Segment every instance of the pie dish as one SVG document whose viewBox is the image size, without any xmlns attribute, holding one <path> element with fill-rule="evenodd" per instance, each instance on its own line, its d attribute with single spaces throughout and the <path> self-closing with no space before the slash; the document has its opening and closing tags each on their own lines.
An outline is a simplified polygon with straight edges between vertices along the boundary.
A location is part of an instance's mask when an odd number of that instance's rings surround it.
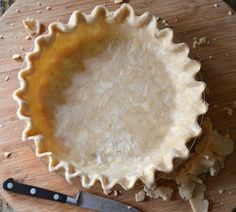
<svg viewBox="0 0 236 212">
<path fill-rule="evenodd" d="M 98 180 L 105 192 L 110 190 L 114 185 L 119 184 L 125 189 L 131 189 L 139 178 L 148 187 L 153 186 L 155 171 L 170 172 L 173 168 L 173 158 L 186 158 L 189 153 L 186 142 L 200 134 L 201 129 L 197 121 L 198 116 L 207 111 L 207 105 L 202 98 L 202 94 L 205 88 L 205 83 L 195 80 L 195 75 L 200 69 L 200 63 L 188 57 L 189 49 L 185 43 L 173 44 L 173 30 L 169 28 L 160 30 L 157 26 L 157 18 L 148 13 L 136 16 L 131 6 L 124 3 L 116 12 L 109 12 L 104 6 L 97 6 L 89 15 L 76 11 L 71 16 L 68 24 L 63 24 L 59 22 L 50 24 L 48 34 L 37 37 L 34 44 L 34 50 L 26 55 L 27 68 L 19 71 L 20 88 L 14 92 L 13 96 L 19 106 L 17 113 L 20 119 L 26 120 L 26 127 L 22 134 L 22 140 L 35 140 L 37 157 L 49 157 L 49 171 L 64 170 L 66 179 L 70 182 L 73 178 L 79 176 L 84 187 L 89 188 Z"/>
</svg>

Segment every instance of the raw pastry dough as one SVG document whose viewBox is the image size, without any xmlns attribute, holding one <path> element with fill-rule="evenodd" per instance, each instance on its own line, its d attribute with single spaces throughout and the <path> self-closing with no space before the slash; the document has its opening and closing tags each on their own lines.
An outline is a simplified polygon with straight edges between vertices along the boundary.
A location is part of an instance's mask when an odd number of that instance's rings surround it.
<svg viewBox="0 0 236 212">
<path fill-rule="evenodd" d="M 150 197 L 151 198 L 152 198 L 156 199 L 161 198 L 165 201 L 170 201 L 172 197 L 172 195 L 174 190 L 172 188 L 168 187 L 160 186 L 154 189 L 149 189 L 149 188 L 145 186 L 144 189 L 144 190 L 146 193 L 146 195 Z"/>
<path fill-rule="evenodd" d="M 201 129 L 197 122 L 197 117 L 207 111 L 207 104 L 203 101 L 202 96 L 205 86 L 204 82 L 196 81 L 194 77 L 200 68 L 200 64 L 188 57 L 189 50 L 186 44 L 176 44 L 172 42 L 174 32 L 170 29 L 158 30 L 156 18 L 147 13 L 137 17 L 130 5 L 124 4 L 114 13 L 109 12 L 102 6 L 96 7 L 89 16 L 79 12 L 73 13 L 68 24 L 54 23 L 49 26 L 49 34 L 38 37 L 35 41 L 35 50 L 26 56 L 28 67 L 19 73 L 21 87 L 13 95 L 19 105 L 18 116 L 27 122 L 27 126 L 23 133 L 23 140 L 34 139 L 36 144 L 36 152 L 38 156 L 47 156 L 49 160 L 49 170 L 54 171 L 61 168 L 65 168 L 65 177 L 69 181 L 76 176 L 80 176 L 84 187 L 89 188 L 96 180 L 100 180 L 103 188 L 106 192 L 116 184 L 120 184 L 125 189 L 130 189 L 139 178 L 149 187 L 154 183 L 154 171 L 170 172 L 173 168 L 173 157 L 186 158 L 189 152 L 185 145 L 189 139 L 199 135 Z"/>
<path fill-rule="evenodd" d="M 25 19 L 22 21 L 23 25 L 28 33 L 31 35 L 38 34 L 40 34 L 41 24 L 39 20 L 36 20 L 32 18 L 29 18 Z"/>
</svg>

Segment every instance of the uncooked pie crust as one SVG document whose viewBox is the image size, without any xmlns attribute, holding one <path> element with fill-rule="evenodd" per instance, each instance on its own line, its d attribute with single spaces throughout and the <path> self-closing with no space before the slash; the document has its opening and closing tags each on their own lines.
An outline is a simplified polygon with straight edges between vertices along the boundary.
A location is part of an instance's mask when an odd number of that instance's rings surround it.
<svg viewBox="0 0 236 212">
<path fill-rule="evenodd" d="M 114 185 L 119 184 L 125 189 L 131 189 L 139 178 L 148 188 L 154 184 L 154 171 L 170 172 L 173 168 L 172 158 L 187 158 L 189 151 L 185 145 L 190 139 L 199 135 L 201 131 L 196 118 L 207 111 L 207 105 L 201 97 L 206 84 L 195 80 L 195 75 L 200 69 L 200 64 L 188 57 L 189 49 L 185 43 L 177 44 L 172 43 L 173 31 L 168 28 L 161 30 L 157 28 L 157 19 L 148 13 L 136 17 L 133 8 L 127 4 L 123 4 L 116 12 L 109 12 L 102 6 L 97 6 L 89 15 L 75 11 L 71 16 L 68 24 L 56 23 L 50 24 L 48 34 L 40 36 L 35 39 L 34 50 L 26 56 L 27 68 L 19 72 L 20 87 L 13 95 L 19 106 L 17 113 L 20 119 L 25 120 L 27 125 L 22 134 L 22 140 L 35 140 L 37 156 L 42 157 L 46 156 L 49 160 L 49 171 L 64 169 L 66 178 L 69 182 L 73 177 L 80 176 L 83 187 L 89 188 L 98 180 L 101 184 L 104 191 L 109 191 Z"/>
</svg>

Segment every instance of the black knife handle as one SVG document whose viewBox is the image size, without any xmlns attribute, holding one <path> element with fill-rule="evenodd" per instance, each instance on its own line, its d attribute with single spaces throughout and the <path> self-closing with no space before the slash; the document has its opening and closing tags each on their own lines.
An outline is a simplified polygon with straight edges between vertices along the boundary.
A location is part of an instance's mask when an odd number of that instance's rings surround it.
<svg viewBox="0 0 236 212">
<path fill-rule="evenodd" d="M 63 203 L 66 203 L 67 197 L 65 194 L 63 194 L 49 190 L 41 188 L 34 186 L 28 185 L 21 183 L 16 182 L 13 178 L 10 178 L 3 182 L 3 188 L 8 191 L 10 191 L 16 193 L 27 195 L 33 197 L 37 197 L 55 201 Z"/>
</svg>

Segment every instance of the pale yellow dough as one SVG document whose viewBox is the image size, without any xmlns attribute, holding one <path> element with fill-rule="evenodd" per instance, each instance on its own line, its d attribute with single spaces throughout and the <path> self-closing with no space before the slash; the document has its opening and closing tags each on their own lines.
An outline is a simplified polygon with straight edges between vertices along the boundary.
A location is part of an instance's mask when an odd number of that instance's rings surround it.
<svg viewBox="0 0 236 212">
<path fill-rule="evenodd" d="M 28 33 L 31 35 L 38 34 L 40 34 L 41 24 L 39 20 L 36 20 L 32 18 L 29 18 L 25 19 L 22 21 L 23 25 Z"/>
<path fill-rule="evenodd" d="M 54 171 L 64 167 L 67 180 L 80 176 L 84 187 L 91 187 L 96 180 L 100 180 L 105 191 L 110 189 L 119 182 L 125 189 L 130 189 L 139 178 L 149 187 L 154 183 L 154 174 L 155 170 L 166 172 L 173 170 L 173 157 L 186 158 L 189 152 L 185 145 L 188 140 L 198 135 L 201 130 L 197 122 L 197 117 L 207 111 L 207 105 L 202 99 L 202 93 L 205 87 L 203 82 L 196 81 L 194 77 L 200 68 L 200 64 L 188 57 L 188 47 L 184 44 L 176 44 L 172 42 L 173 33 L 171 29 L 158 30 L 156 22 L 156 18 L 147 13 L 137 17 L 130 5 L 124 4 L 114 13 L 109 12 L 103 7 L 96 7 L 90 15 L 74 12 L 68 24 L 54 23 L 49 26 L 49 34 L 38 37 L 35 42 L 35 50 L 26 57 L 28 68 L 20 72 L 19 77 L 22 86 L 13 94 L 19 105 L 18 115 L 28 123 L 23 135 L 23 140 L 34 139 L 37 147 L 36 152 L 38 156 L 47 156 L 49 160 L 49 170 Z"/>
</svg>

